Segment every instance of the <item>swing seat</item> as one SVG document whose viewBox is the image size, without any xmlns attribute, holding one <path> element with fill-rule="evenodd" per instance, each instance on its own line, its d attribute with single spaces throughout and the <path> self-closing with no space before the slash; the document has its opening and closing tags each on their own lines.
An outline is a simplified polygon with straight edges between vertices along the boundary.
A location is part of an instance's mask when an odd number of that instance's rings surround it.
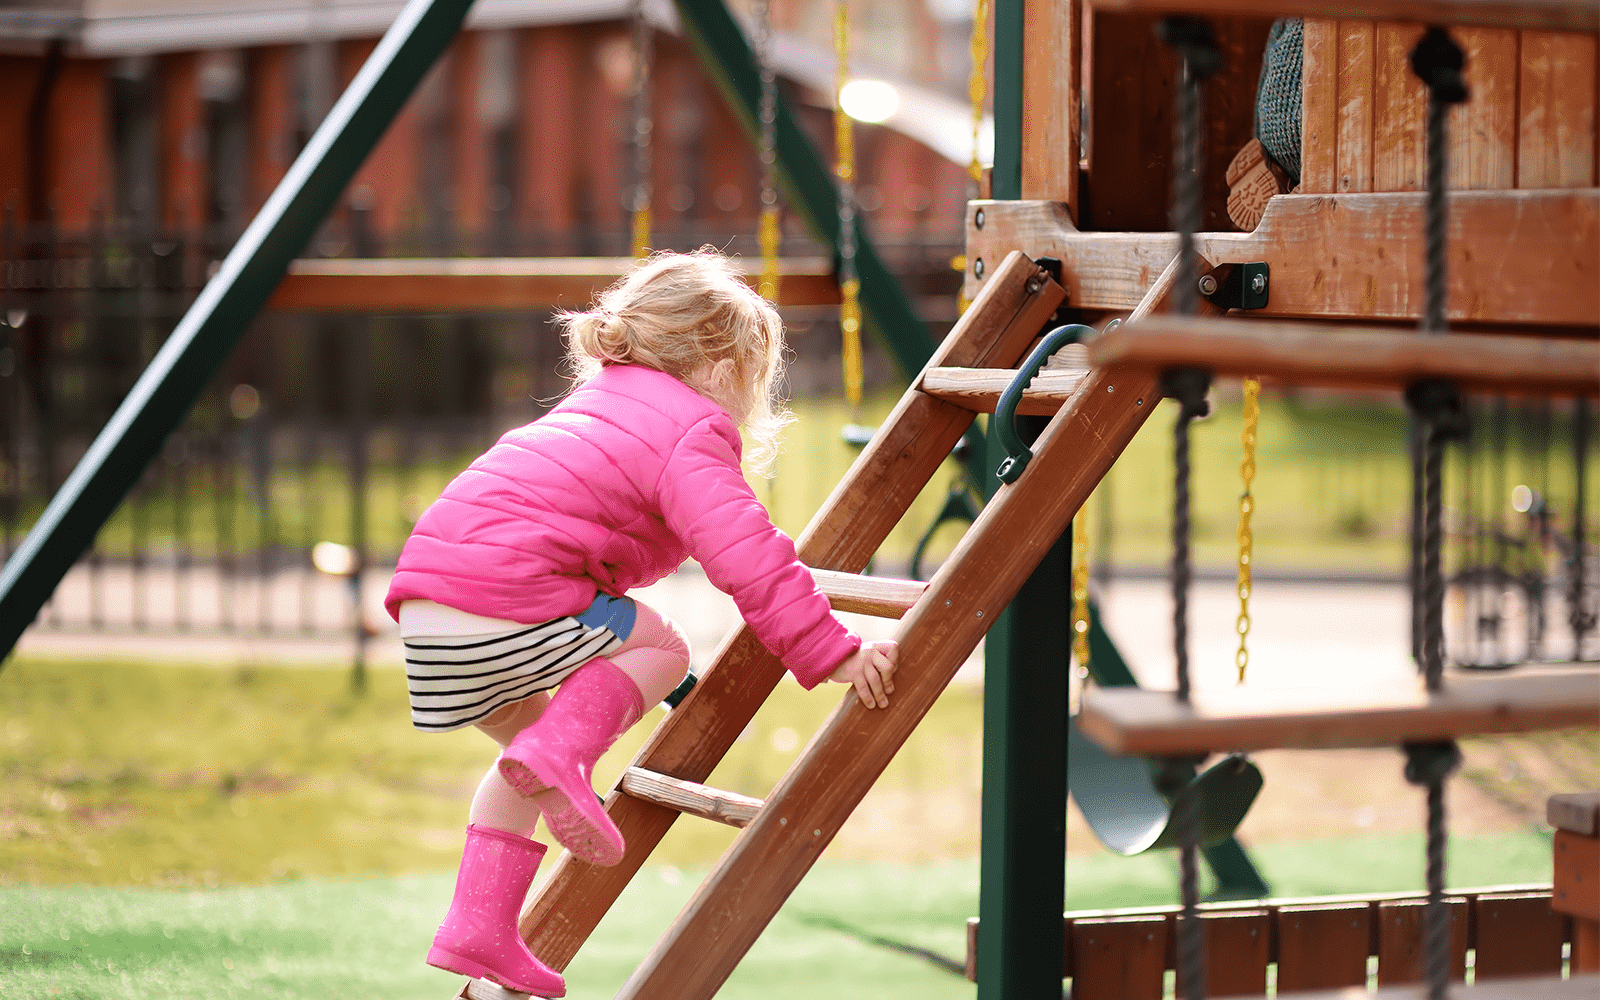
<svg viewBox="0 0 1600 1000">
<path fill-rule="evenodd" d="M 1156 788 L 1153 775 L 1158 763 L 1111 754 L 1080 733 L 1075 715 L 1069 719 L 1068 746 L 1068 789 L 1097 838 L 1109 849 L 1124 856 L 1179 846 L 1172 822 L 1174 802 L 1169 802 Z M 1230 839 L 1255 800 L 1264 782 L 1258 766 L 1242 757 L 1231 756 L 1196 775 L 1179 795 L 1198 797 L 1202 829 L 1199 844 L 1213 847 Z"/>
</svg>

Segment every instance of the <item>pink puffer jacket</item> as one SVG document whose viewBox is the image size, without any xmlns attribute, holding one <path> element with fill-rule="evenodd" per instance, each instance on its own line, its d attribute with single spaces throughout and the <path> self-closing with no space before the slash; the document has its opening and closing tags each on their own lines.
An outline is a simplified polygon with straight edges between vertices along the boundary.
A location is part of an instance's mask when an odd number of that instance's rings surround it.
<svg viewBox="0 0 1600 1000">
<path fill-rule="evenodd" d="M 614 365 L 577 389 L 541 419 L 510 431 L 451 482 L 420 519 L 404 547 L 385 604 L 392 617 L 406 599 L 427 599 L 465 612 L 532 624 L 579 612 L 601 591 L 617 596 L 665 577 L 690 556 L 700 562 L 712 584 L 731 595 L 758 638 L 809 689 L 858 648 L 861 640 L 836 620 L 787 536 L 773 526 L 740 471 L 741 440 L 727 412 L 672 376 L 641 366 Z"/>
</svg>

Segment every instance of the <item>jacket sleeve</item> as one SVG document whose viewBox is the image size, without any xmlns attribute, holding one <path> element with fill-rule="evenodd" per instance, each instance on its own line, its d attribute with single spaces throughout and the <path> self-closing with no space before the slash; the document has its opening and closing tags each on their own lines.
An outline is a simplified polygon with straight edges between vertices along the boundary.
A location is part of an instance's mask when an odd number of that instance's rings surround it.
<svg viewBox="0 0 1600 1000">
<path fill-rule="evenodd" d="M 659 505 L 667 526 L 684 544 L 690 556 L 702 565 L 711 583 L 731 596 L 759 640 L 808 690 L 826 679 L 836 666 L 860 647 L 862 641 L 834 617 L 827 598 L 818 590 L 808 569 L 798 560 L 793 542 L 773 524 L 744 478 L 739 465 L 739 439 L 727 415 L 720 414 L 698 422 L 680 440 L 666 461 L 658 488 Z"/>
</svg>

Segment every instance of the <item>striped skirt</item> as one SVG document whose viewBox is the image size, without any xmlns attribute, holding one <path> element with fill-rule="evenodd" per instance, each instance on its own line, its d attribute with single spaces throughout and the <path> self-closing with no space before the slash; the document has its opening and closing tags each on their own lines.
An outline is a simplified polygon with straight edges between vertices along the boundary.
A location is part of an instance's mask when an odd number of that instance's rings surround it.
<svg viewBox="0 0 1600 1000">
<path fill-rule="evenodd" d="M 617 650 L 632 632 L 636 612 L 631 598 L 614 598 L 601 594 L 589 608 L 578 615 L 490 634 L 405 638 L 404 645 L 413 726 L 423 731 L 444 732 L 474 724 L 506 705 L 556 686 L 591 658 Z"/>
</svg>

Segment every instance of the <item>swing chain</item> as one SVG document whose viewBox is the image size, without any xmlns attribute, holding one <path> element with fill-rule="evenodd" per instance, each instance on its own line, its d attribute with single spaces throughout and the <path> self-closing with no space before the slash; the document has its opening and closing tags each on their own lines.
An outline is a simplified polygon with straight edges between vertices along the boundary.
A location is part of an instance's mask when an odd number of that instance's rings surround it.
<svg viewBox="0 0 1600 1000">
<path fill-rule="evenodd" d="M 989 0 L 974 0 L 973 25 L 970 47 L 972 66 L 969 82 L 969 95 L 971 103 L 971 122 L 972 152 L 968 173 L 974 185 L 974 198 L 981 192 L 982 173 L 979 140 L 986 97 L 986 83 L 985 70 L 988 54 L 987 24 L 989 16 Z"/>
<path fill-rule="evenodd" d="M 1090 567 L 1089 562 L 1088 504 L 1087 500 L 1073 520 L 1072 551 L 1073 555 L 1072 586 L 1073 607 L 1072 616 L 1073 648 L 1072 654 L 1078 665 L 1078 673 L 1081 678 L 1087 678 L 1090 658 L 1088 608 Z"/>
<path fill-rule="evenodd" d="M 1243 382 L 1243 427 L 1241 433 L 1243 452 L 1241 467 L 1242 491 L 1239 504 L 1240 518 L 1238 532 L 1239 555 L 1238 560 L 1237 593 L 1240 604 L 1236 623 L 1239 645 L 1236 655 L 1237 683 L 1244 684 L 1249 660 L 1247 640 L 1251 625 L 1249 603 L 1252 591 L 1253 537 L 1251 522 L 1254 506 L 1252 486 L 1256 471 L 1257 430 L 1259 419 L 1259 380 L 1247 377 Z"/>
<path fill-rule="evenodd" d="M 634 258 L 643 258 L 648 254 L 652 221 L 652 146 L 653 121 L 651 103 L 652 94 L 653 30 L 645 13 L 643 0 L 633 0 L 631 13 L 633 32 L 634 73 L 633 78 L 633 165 L 634 181 L 631 199 L 631 253 Z"/>
<path fill-rule="evenodd" d="M 776 164 L 776 81 L 771 59 L 771 16 L 769 0 L 753 0 L 753 13 L 755 17 L 754 50 L 760 73 L 760 98 L 758 108 L 759 141 L 758 154 L 761 167 L 761 202 L 758 237 L 764 263 L 759 285 L 759 292 L 775 305 L 779 298 L 780 274 L 778 264 L 781 237 L 780 214 L 775 178 Z"/>
<path fill-rule="evenodd" d="M 846 395 L 854 412 L 859 408 L 862 392 L 861 312 L 859 302 L 860 283 L 855 268 L 857 250 L 853 126 L 843 107 L 842 92 L 849 79 L 850 34 L 848 0 L 835 0 L 836 89 L 835 134 L 837 157 L 839 232 L 838 240 L 839 260 L 838 275 L 841 297 L 840 324 L 842 339 L 841 354 Z"/>
</svg>

